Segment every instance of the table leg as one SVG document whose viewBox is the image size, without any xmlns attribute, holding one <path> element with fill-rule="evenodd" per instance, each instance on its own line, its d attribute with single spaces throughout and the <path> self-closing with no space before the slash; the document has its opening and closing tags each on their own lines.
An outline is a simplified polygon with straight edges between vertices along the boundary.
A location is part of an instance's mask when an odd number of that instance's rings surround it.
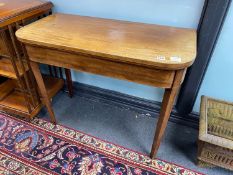
<svg viewBox="0 0 233 175">
<path fill-rule="evenodd" d="M 65 69 L 66 79 L 68 90 L 69 96 L 72 97 L 73 95 L 73 87 L 71 75 L 71 71 L 69 69 Z"/>
<path fill-rule="evenodd" d="M 45 105 L 46 106 L 49 113 L 50 118 L 52 123 L 56 124 L 56 121 L 54 113 L 52 107 L 45 85 L 40 71 L 38 63 L 30 61 L 30 64 L 38 86 L 42 96 L 42 99 Z"/>
<path fill-rule="evenodd" d="M 166 89 L 164 95 L 160 114 L 156 129 L 152 147 L 150 155 L 151 158 L 153 158 L 156 156 L 158 149 L 166 128 L 167 124 L 173 105 L 176 95 L 179 89 L 181 83 L 183 79 L 184 74 L 184 70 L 179 70 L 181 71 L 177 71 L 176 73 L 172 87 L 170 89 Z"/>
</svg>

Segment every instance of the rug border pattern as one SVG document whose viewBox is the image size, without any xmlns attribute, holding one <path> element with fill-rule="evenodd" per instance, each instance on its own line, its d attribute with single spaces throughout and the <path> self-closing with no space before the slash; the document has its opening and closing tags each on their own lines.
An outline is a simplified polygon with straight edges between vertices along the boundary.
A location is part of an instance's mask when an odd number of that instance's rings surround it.
<svg viewBox="0 0 233 175">
<path fill-rule="evenodd" d="M 32 127 L 36 127 L 39 131 L 45 132 L 68 141 L 69 142 L 81 145 L 99 153 L 104 154 L 120 161 L 123 163 L 127 163 L 134 167 L 140 167 L 152 172 L 158 173 L 166 175 L 168 174 L 173 175 L 179 174 L 182 170 L 184 175 L 201 175 L 201 173 L 197 172 L 169 162 L 158 159 L 150 159 L 148 156 L 130 149 L 111 143 L 82 132 L 65 126 L 59 124 L 55 125 L 50 122 L 46 120 L 36 118 L 29 123 L 25 121 L 19 119 L 0 111 L 0 115 L 5 115 L 15 121 L 23 123 Z M 106 147 L 111 147 L 111 149 L 106 149 Z M 176 170 L 175 172 L 171 172 L 171 170 Z M 93 144 L 93 142 L 96 143 L 97 144 Z M 56 174 L 55 172 L 51 174 Z"/>
</svg>

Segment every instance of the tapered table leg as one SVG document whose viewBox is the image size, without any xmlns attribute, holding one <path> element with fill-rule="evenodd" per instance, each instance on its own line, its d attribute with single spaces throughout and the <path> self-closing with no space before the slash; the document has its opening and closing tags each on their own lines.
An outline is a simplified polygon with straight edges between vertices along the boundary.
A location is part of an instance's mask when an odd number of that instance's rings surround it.
<svg viewBox="0 0 233 175">
<path fill-rule="evenodd" d="M 66 79 L 66 81 L 68 89 L 69 96 L 72 97 L 73 95 L 73 85 L 71 76 L 71 72 L 70 69 L 65 69 Z"/>
<path fill-rule="evenodd" d="M 150 155 L 151 158 L 154 158 L 157 153 L 159 147 L 166 128 L 167 124 L 173 105 L 176 95 L 179 89 L 181 83 L 183 79 L 184 74 L 184 70 L 179 70 L 181 71 L 177 71 L 176 73 L 172 87 L 170 89 L 166 89 L 164 95 L 163 99 L 162 104 L 160 115 L 158 120 L 154 138 L 152 147 Z"/>
<path fill-rule="evenodd" d="M 30 64 L 38 86 L 42 96 L 42 99 L 49 113 L 50 119 L 52 123 L 56 124 L 56 120 L 52 107 L 45 85 L 40 71 L 38 63 L 30 61 Z"/>
</svg>

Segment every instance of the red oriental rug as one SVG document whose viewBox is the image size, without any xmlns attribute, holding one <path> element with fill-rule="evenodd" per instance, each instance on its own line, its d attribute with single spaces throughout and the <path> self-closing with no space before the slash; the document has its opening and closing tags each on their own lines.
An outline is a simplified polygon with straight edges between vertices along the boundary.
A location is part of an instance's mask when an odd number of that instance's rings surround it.
<svg viewBox="0 0 233 175">
<path fill-rule="evenodd" d="M 149 175 L 165 175 L 169 174 L 176 175 L 199 175 L 200 173 L 195 172 L 177 165 L 166 162 L 158 159 L 152 160 L 147 156 L 102 140 L 96 138 L 75 130 L 59 125 L 54 125 L 47 121 L 39 119 L 35 119 L 30 123 L 21 120 L 10 116 L 4 113 L 0 113 L 0 174 L 39 175 L 59 174 L 70 175 Z"/>
</svg>

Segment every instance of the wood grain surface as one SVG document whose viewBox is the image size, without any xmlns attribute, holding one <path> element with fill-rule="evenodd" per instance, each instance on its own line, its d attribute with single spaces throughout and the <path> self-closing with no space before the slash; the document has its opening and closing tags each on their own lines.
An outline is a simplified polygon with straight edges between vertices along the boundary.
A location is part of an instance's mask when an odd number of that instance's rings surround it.
<svg viewBox="0 0 233 175">
<path fill-rule="evenodd" d="M 42 0 L 0 0 L 0 27 L 6 26 L 7 25 L 18 20 L 27 18 L 28 17 L 41 12 L 39 11 L 44 11 L 47 9 L 51 9 L 53 5 L 50 2 Z"/>
<path fill-rule="evenodd" d="M 149 24 L 130 22 L 90 17 L 62 14 L 56 14 L 45 18 L 18 30 L 16 34 L 19 40 L 27 44 L 39 45 L 46 47 L 92 55 L 99 56 L 105 59 L 109 59 L 118 61 L 127 62 L 159 68 L 176 70 L 186 68 L 192 64 L 196 55 L 196 31 L 191 29 L 186 29 Z"/>
</svg>

